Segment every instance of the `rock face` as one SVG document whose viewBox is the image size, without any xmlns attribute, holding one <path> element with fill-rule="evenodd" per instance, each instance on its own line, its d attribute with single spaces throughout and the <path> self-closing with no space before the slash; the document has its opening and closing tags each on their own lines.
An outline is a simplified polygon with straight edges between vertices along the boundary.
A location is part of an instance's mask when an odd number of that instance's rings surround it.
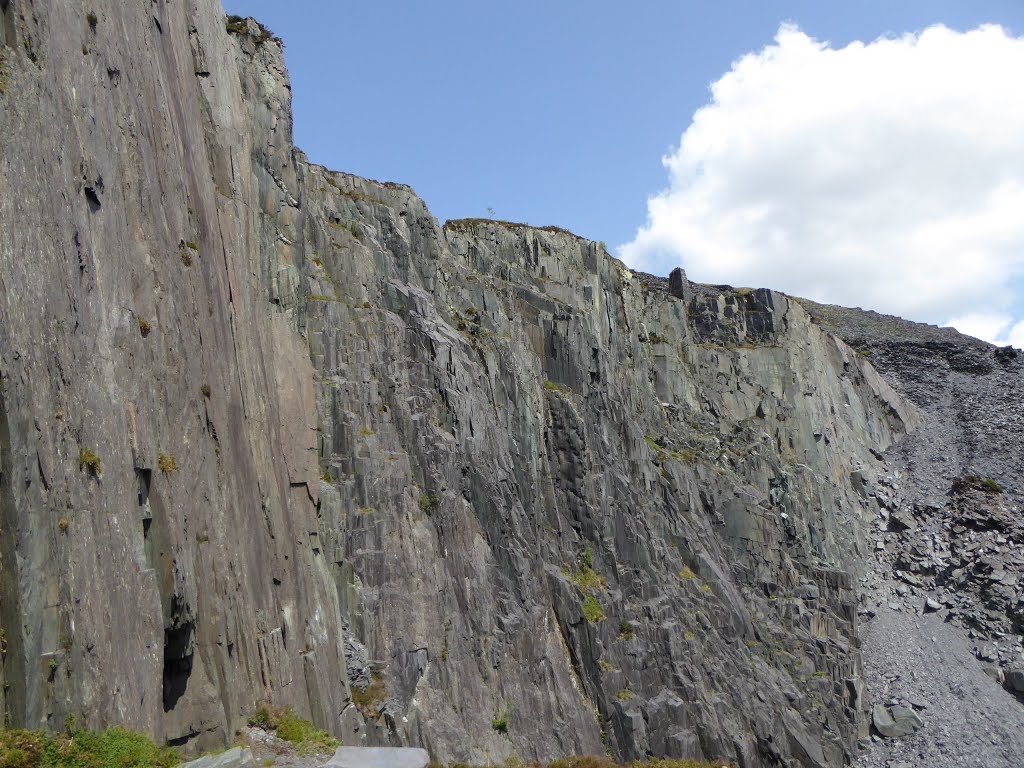
<svg viewBox="0 0 1024 768">
<path fill-rule="evenodd" d="M 365 180 L 312 165 L 292 146 L 289 86 L 278 41 L 251 20 L 227 20 L 214 0 L 149 4 L 9 1 L 3 5 L 0 125 L 0 668 L 3 717 L 16 725 L 57 728 L 72 714 L 89 727 L 125 724 L 190 750 L 223 745 L 260 702 L 288 705 L 350 744 L 423 746 L 438 760 L 486 762 L 605 752 L 623 760 L 655 755 L 732 760 L 746 766 L 844 764 L 868 729 L 855 586 L 872 562 L 883 452 L 922 420 L 922 409 L 896 392 L 865 358 L 782 293 L 697 285 L 631 273 L 596 244 L 560 230 L 484 220 L 438 223 L 408 186 Z"/>
</svg>

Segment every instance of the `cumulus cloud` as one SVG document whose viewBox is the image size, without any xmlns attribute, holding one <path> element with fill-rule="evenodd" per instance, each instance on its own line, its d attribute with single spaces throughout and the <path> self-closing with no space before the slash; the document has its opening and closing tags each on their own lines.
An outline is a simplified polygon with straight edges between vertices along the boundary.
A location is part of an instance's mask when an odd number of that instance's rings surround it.
<svg viewBox="0 0 1024 768">
<path fill-rule="evenodd" d="M 682 264 L 694 280 L 752 286 L 767 286 L 826 302 L 869 308 L 929 322 L 960 322 L 966 332 L 1024 345 L 1024 323 L 1014 316 L 1015 282 L 1024 277 L 1024 87 L 1024 41 L 991 24 L 962 33 L 938 25 L 916 34 L 835 48 L 785 24 L 769 47 L 741 58 L 711 88 L 711 102 L 695 114 L 678 147 L 662 160 L 669 173 L 669 187 L 648 200 L 648 221 L 619 253 L 634 268 L 662 273 Z"/>
</svg>

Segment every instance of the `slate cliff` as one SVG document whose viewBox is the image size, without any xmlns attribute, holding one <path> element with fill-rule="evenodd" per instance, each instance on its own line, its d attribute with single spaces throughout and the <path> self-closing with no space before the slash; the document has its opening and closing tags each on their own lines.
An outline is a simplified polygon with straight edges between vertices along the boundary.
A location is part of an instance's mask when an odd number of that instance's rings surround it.
<svg viewBox="0 0 1024 768">
<path fill-rule="evenodd" d="M 665 755 L 731 759 L 744 766 L 844 764 L 867 729 L 855 585 L 873 547 L 867 523 L 879 514 L 871 489 L 883 452 L 920 419 L 865 359 L 782 294 L 691 285 L 677 272 L 671 285 L 628 271 L 598 244 L 558 230 L 474 219 L 439 225 L 409 187 L 374 182 L 312 166 L 292 144 L 289 88 L 279 43 L 253 21 L 228 21 L 214 0 L 138 3 L 4 0 L 0 73 L 0 708 L 10 724 L 59 728 L 69 714 L 92 727 L 121 723 L 190 749 L 222 745 L 261 701 L 288 704 L 348 742 L 426 745 L 436 759 L 478 762 L 608 751 L 619 758 Z"/>
</svg>

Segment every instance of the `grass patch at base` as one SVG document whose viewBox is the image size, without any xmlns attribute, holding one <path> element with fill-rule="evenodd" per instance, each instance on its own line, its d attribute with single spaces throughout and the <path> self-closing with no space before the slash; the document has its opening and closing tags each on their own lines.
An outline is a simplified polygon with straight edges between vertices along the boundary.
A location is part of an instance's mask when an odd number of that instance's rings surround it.
<svg viewBox="0 0 1024 768">
<path fill-rule="evenodd" d="M 176 750 L 158 746 L 145 736 L 119 727 L 101 732 L 75 730 L 69 735 L 57 736 L 21 730 L 0 730 L 0 768 L 173 768 L 181 762 Z"/>
<path fill-rule="evenodd" d="M 274 731 L 277 737 L 294 745 L 301 756 L 316 752 L 333 752 L 341 744 L 326 732 L 318 729 L 311 723 L 295 714 L 291 707 L 276 708 L 263 705 L 249 720 L 249 725 L 268 731 Z"/>
</svg>

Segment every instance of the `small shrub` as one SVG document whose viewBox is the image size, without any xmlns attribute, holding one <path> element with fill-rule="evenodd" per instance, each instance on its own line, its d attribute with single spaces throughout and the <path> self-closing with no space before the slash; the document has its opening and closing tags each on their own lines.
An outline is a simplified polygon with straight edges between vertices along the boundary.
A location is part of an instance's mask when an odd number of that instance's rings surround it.
<svg viewBox="0 0 1024 768">
<path fill-rule="evenodd" d="M 616 699 L 621 702 L 626 702 L 631 700 L 635 698 L 635 694 L 630 690 L 627 687 L 618 691 L 615 695 Z"/>
<path fill-rule="evenodd" d="M 204 398 L 210 398 L 211 394 L 211 388 L 209 384 L 204 384 L 200 387 L 200 391 Z"/>
<path fill-rule="evenodd" d="M 209 535 L 205 532 L 200 532 L 196 534 L 196 541 L 200 544 L 204 544 L 209 542 Z"/>
<path fill-rule="evenodd" d="M 571 393 L 571 390 L 565 386 L 549 380 L 546 380 L 543 385 L 545 390 L 549 392 L 566 395 Z"/>
<path fill-rule="evenodd" d="M 435 494 L 426 492 L 421 494 L 418 500 L 418 503 L 421 510 L 428 513 L 434 511 L 440 503 L 440 498 Z"/>
<path fill-rule="evenodd" d="M 145 318 L 141 316 L 137 316 L 137 320 L 140 333 L 144 338 L 148 336 L 152 330 L 152 326 L 150 322 Z"/>
<path fill-rule="evenodd" d="M 508 733 L 508 721 L 506 716 L 502 715 L 494 718 L 492 721 L 492 728 L 497 732 L 504 735 Z"/>
<path fill-rule="evenodd" d="M 696 573 L 688 566 L 684 566 L 680 572 L 679 576 L 682 580 L 686 581 L 690 581 L 696 579 L 697 577 Z"/>
<path fill-rule="evenodd" d="M 66 534 L 70 526 L 70 522 L 67 517 L 61 516 L 58 521 L 58 529 L 62 534 Z"/>
<path fill-rule="evenodd" d="M 368 438 L 374 436 L 374 432 L 368 428 L 362 427 L 359 431 L 359 436 L 363 438 Z"/>
<path fill-rule="evenodd" d="M 158 456 L 158 468 L 160 472 L 166 475 L 179 471 L 179 466 L 174 456 L 168 454 L 160 453 Z"/>
<path fill-rule="evenodd" d="M 601 672 L 606 673 L 610 673 L 615 671 L 615 666 L 605 659 L 601 659 L 599 662 L 599 668 Z"/>
<path fill-rule="evenodd" d="M 601 607 L 599 603 L 593 595 L 589 595 L 584 601 L 582 605 L 582 612 L 586 621 L 591 624 L 598 623 L 606 619 L 606 615 Z"/>
<path fill-rule="evenodd" d="M 357 224 L 353 223 L 349 225 L 349 230 L 353 237 L 359 240 L 362 238 L 362 233 L 360 228 Z"/>
<path fill-rule="evenodd" d="M 250 726 L 276 732 L 277 737 L 296 746 L 299 755 L 307 755 L 313 753 L 333 752 L 339 746 L 339 742 L 324 731 L 317 729 L 308 721 L 296 715 L 291 707 L 280 709 L 262 705 L 248 721 Z"/>
<path fill-rule="evenodd" d="M 981 488 L 986 492 L 992 494 L 1001 494 L 1005 491 L 1000 485 L 990 478 L 987 478 L 980 481 Z"/>
<path fill-rule="evenodd" d="M 95 477 L 99 477 L 102 473 L 102 461 L 98 455 L 90 449 L 85 447 L 80 447 L 79 461 L 80 463 L 80 470 L 85 470 Z"/>
<path fill-rule="evenodd" d="M 191 254 L 187 250 L 183 250 L 180 254 L 181 261 L 185 267 L 191 267 L 193 262 Z"/>
<path fill-rule="evenodd" d="M 630 622 L 626 620 L 621 620 L 619 627 L 619 638 L 625 640 L 632 640 L 635 636 L 635 626 Z"/>
<path fill-rule="evenodd" d="M 382 677 L 375 672 L 371 677 L 371 681 L 369 685 L 363 688 L 353 687 L 351 691 L 352 701 L 355 706 L 367 719 L 374 720 L 379 716 L 382 705 L 386 699 L 386 688 Z"/>
<path fill-rule="evenodd" d="M 90 11 L 87 15 L 86 19 L 89 26 L 92 31 L 95 31 L 98 23 L 98 18 L 95 12 Z"/>
</svg>

